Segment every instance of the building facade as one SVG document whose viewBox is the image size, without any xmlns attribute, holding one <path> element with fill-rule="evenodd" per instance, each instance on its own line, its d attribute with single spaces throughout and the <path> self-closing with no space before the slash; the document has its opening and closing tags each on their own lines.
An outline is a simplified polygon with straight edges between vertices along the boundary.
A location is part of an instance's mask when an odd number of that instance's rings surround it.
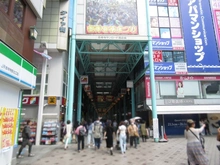
<svg viewBox="0 0 220 165">
<path fill-rule="evenodd" d="M 220 106 L 219 102 L 220 96 L 219 89 L 220 85 L 219 80 L 219 73 L 220 69 L 219 60 L 219 44 L 218 18 L 217 18 L 219 6 L 218 5 L 218 1 L 212 0 L 211 1 L 207 0 L 203 1 L 195 0 L 189 2 L 182 0 L 166 0 L 162 2 L 156 2 L 152 1 L 150 4 L 151 16 L 151 23 L 153 40 L 156 88 L 157 104 L 157 110 L 160 120 L 160 125 L 164 125 L 167 134 L 172 135 L 183 134 L 183 130 L 185 129 L 187 119 L 191 118 L 197 121 L 197 126 L 199 126 L 199 119 L 208 119 L 211 132 L 216 134 L 216 123 L 220 117 L 219 110 Z M 145 79 L 146 99 L 146 104 L 151 106 L 151 98 L 149 73 L 147 70 Z M 148 64 L 147 56 L 145 56 L 145 65 Z"/>
<path fill-rule="evenodd" d="M 1 164 L 14 164 L 16 159 L 16 155 L 18 148 L 18 144 L 17 140 L 19 135 L 19 126 L 20 116 L 22 104 L 22 91 L 26 89 L 34 89 L 36 85 L 35 84 L 37 71 L 36 67 L 32 64 L 33 58 L 34 38 L 36 37 L 35 33 L 31 33 L 31 29 L 35 27 L 37 18 L 42 18 L 43 6 L 43 1 L 37 2 L 33 0 L 24 1 L 22 0 L 4 0 L 0 2 L 0 72 L 0 118 L 0 160 Z"/>
</svg>

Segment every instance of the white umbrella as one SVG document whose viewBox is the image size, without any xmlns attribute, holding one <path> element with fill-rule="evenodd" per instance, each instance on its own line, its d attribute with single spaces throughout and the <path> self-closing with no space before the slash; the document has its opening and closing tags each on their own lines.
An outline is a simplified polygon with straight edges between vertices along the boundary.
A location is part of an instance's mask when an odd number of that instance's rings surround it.
<svg viewBox="0 0 220 165">
<path fill-rule="evenodd" d="M 137 116 L 132 118 L 131 119 L 137 120 L 142 118 Z"/>
</svg>

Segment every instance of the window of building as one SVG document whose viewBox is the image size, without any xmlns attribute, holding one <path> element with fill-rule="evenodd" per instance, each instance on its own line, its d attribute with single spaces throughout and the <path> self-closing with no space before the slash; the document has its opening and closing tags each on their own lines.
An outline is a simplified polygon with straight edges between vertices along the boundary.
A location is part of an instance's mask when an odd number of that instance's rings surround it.
<svg viewBox="0 0 220 165">
<path fill-rule="evenodd" d="M 202 90 L 204 98 L 220 98 L 220 81 L 203 81 L 201 82 L 202 88 Z"/>
<path fill-rule="evenodd" d="M 0 0 L 0 9 L 4 11 L 6 14 L 8 12 L 9 4 L 9 0 Z"/>
<path fill-rule="evenodd" d="M 173 62 L 172 52 L 170 51 L 171 52 L 165 51 L 162 52 L 163 56 L 163 61 L 166 62 Z"/>
<path fill-rule="evenodd" d="M 24 13 L 24 4 L 20 1 L 22 0 L 16 0 L 14 6 L 14 18 L 13 16 L 14 20 L 15 24 L 16 23 L 19 28 L 23 27 L 22 26 Z"/>
<path fill-rule="evenodd" d="M 166 62 L 184 62 L 185 60 L 185 55 L 183 51 L 164 51 L 162 52 L 163 56 L 163 61 Z"/>
<path fill-rule="evenodd" d="M 23 93 L 25 95 L 39 95 L 40 93 L 41 79 L 41 74 L 37 74 L 36 79 L 36 85 L 35 89 L 31 90 L 24 90 Z M 43 94 L 47 95 L 47 91 L 48 81 L 48 74 L 46 74 L 45 85 L 45 93 Z"/>
<path fill-rule="evenodd" d="M 185 56 L 183 51 L 174 51 L 173 54 L 173 62 L 184 62 L 185 61 L 184 58 Z"/>
</svg>

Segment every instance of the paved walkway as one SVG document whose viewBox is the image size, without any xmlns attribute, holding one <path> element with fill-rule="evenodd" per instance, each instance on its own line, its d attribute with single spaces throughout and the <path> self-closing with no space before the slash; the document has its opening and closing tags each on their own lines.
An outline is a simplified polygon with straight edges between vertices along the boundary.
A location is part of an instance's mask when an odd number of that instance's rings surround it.
<svg viewBox="0 0 220 165">
<path fill-rule="evenodd" d="M 73 165 L 71 164 L 80 165 L 130 165 L 187 165 L 186 146 L 186 140 L 181 137 L 173 137 L 168 139 L 170 140 L 165 143 L 155 143 L 151 138 L 146 142 L 141 142 L 137 149 L 133 148 L 129 148 L 126 154 L 121 154 L 119 150 L 114 150 L 113 157 L 107 152 L 105 146 L 105 141 L 102 142 L 101 149 L 96 151 L 92 148 L 87 148 L 83 151 L 79 153 L 77 151 L 77 144 L 70 144 L 69 148 L 66 150 L 63 149 L 63 145 L 59 144 L 57 145 L 53 145 L 33 146 L 33 153 L 35 153 L 35 157 L 26 157 L 25 153 L 25 157 L 21 159 L 17 159 L 17 165 Z M 218 143 L 216 140 L 216 135 L 211 137 L 205 137 L 205 146 L 207 154 L 210 160 L 210 165 L 220 165 L 220 152 L 218 151 L 216 146 Z"/>
</svg>

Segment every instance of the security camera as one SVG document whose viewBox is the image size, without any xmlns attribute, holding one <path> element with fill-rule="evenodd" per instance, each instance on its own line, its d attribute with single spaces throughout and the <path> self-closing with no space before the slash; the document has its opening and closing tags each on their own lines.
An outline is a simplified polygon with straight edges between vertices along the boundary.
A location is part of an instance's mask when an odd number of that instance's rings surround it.
<svg viewBox="0 0 220 165">
<path fill-rule="evenodd" d="M 44 48 L 47 49 L 48 47 L 48 43 L 45 41 L 41 41 L 40 48 Z"/>
</svg>

